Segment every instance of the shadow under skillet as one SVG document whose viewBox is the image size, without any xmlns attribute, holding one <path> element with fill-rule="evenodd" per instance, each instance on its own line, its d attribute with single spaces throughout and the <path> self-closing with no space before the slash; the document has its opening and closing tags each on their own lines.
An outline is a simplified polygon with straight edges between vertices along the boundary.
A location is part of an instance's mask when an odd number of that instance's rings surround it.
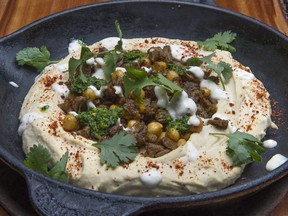
<svg viewBox="0 0 288 216">
<path fill-rule="evenodd" d="M 178 214 L 182 216 L 194 215 L 209 216 L 228 216 L 232 215 L 237 216 L 252 216 L 259 215 L 264 216 L 269 214 L 278 204 L 288 191 L 288 175 L 257 193 L 249 196 L 240 200 L 229 201 L 228 203 L 221 203 L 208 206 L 187 208 L 180 209 L 172 208 L 151 211 L 140 214 L 140 216 L 159 216 L 164 215 L 166 216 Z M 11 216 L 37 216 L 36 212 L 30 203 L 28 192 L 25 180 L 20 174 L 12 169 L 0 160 L 0 203 L 7 211 Z"/>
</svg>

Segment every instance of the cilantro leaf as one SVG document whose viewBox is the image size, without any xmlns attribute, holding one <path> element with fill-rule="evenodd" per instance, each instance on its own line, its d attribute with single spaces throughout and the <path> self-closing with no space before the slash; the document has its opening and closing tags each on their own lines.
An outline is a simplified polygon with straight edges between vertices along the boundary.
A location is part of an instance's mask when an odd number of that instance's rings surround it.
<svg viewBox="0 0 288 216">
<path fill-rule="evenodd" d="M 230 45 L 236 38 L 237 34 L 230 31 L 224 31 L 226 32 L 221 32 L 216 34 L 211 38 L 209 38 L 204 41 L 199 41 L 197 42 L 199 46 L 209 51 L 214 51 L 212 50 L 220 49 L 232 52 L 234 52 L 237 50 L 231 45 Z"/>
<path fill-rule="evenodd" d="M 123 78 L 123 82 L 125 90 L 124 93 L 125 97 L 129 97 L 129 96 L 132 91 L 133 96 L 139 101 L 141 101 L 140 95 L 141 93 L 141 91 L 144 87 L 149 86 L 158 85 L 152 81 L 152 80 L 148 78 L 146 72 L 142 70 L 139 70 L 131 68 L 127 68 L 126 71 L 126 72 Z"/>
<path fill-rule="evenodd" d="M 233 71 L 231 65 L 225 62 L 219 62 L 218 64 L 214 64 L 211 59 L 216 54 L 214 53 L 213 53 L 209 55 L 198 59 L 202 60 L 201 61 L 206 63 L 207 64 L 207 68 L 210 69 L 214 70 L 215 74 L 216 72 L 220 80 L 222 86 L 225 91 L 225 87 L 224 82 L 225 79 L 225 81 L 229 81 L 229 80 L 232 76 Z M 224 79 L 223 81 L 222 75 L 224 78 Z"/>
<path fill-rule="evenodd" d="M 113 136 L 111 139 L 102 141 L 103 142 L 93 144 L 93 146 L 99 148 L 101 152 L 100 153 L 100 161 L 101 163 L 114 168 L 118 166 L 120 162 L 129 163 L 129 162 L 134 160 L 137 154 L 138 150 L 137 146 L 136 145 L 136 140 L 132 135 L 128 134 L 126 134 L 122 131 Z"/>
<path fill-rule="evenodd" d="M 211 135 L 220 136 L 224 136 L 228 137 L 228 144 L 227 148 L 226 153 L 232 158 L 233 164 L 238 165 L 250 163 L 254 161 L 258 162 L 262 162 L 262 158 L 259 154 L 265 151 L 262 147 L 262 142 L 260 141 L 255 137 L 250 134 L 242 132 L 237 131 L 231 134 L 215 133 L 210 133 Z"/>
<path fill-rule="evenodd" d="M 40 48 L 34 47 L 28 47 L 21 50 L 16 54 L 16 60 L 20 66 L 26 65 L 31 66 L 35 68 L 39 71 L 42 71 L 50 62 L 51 64 L 50 57 L 50 53 L 47 48 L 46 46 L 41 46 Z"/>
<path fill-rule="evenodd" d="M 114 49 L 117 51 L 121 51 L 123 50 L 122 45 L 123 47 L 123 43 L 122 39 L 123 35 L 121 30 L 119 22 L 116 20 L 115 21 L 115 26 L 118 34 L 119 40 L 117 44 Z"/>
<path fill-rule="evenodd" d="M 123 82 L 125 90 L 124 94 L 126 98 L 130 96 L 131 91 L 133 95 L 136 99 L 137 100 L 141 102 L 144 101 L 140 98 L 141 92 L 141 90 L 147 86 L 160 86 L 173 93 L 177 91 L 182 91 L 183 89 L 163 76 L 162 74 L 158 73 L 156 77 L 148 77 L 146 72 L 144 70 L 140 70 L 132 68 L 127 68 L 125 74 L 123 78 Z"/>
<path fill-rule="evenodd" d="M 105 65 L 103 67 L 103 71 L 106 76 L 106 77 L 110 77 L 110 75 L 114 72 L 115 72 L 118 56 L 116 52 L 115 51 L 111 51 L 111 53 L 110 53 L 106 55 L 105 55 L 104 59 Z"/>
<path fill-rule="evenodd" d="M 41 145 L 34 145 L 34 146 L 30 148 L 30 152 L 26 155 L 26 159 L 24 160 L 24 164 L 32 169 L 41 173 L 56 180 L 67 183 L 68 181 L 68 175 L 66 171 L 66 167 L 68 159 L 68 152 L 67 152 L 61 157 L 60 161 L 55 164 L 50 170 L 48 166 L 52 159 L 48 149 L 47 149 Z"/>
<path fill-rule="evenodd" d="M 160 73 L 158 73 L 157 76 L 156 82 L 161 86 L 172 93 L 174 93 L 176 91 L 182 91 L 183 89 L 176 84 L 169 80 Z"/>
<path fill-rule="evenodd" d="M 80 75 L 84 80 L 83 76 L 82 69 L 83 64 L 89 59 L 93 57 L 94 55 L 88 47 L 82 46 L 81 51 L 80 58 L 78 59 L 73 58 L 75 57 L 70 58 L 68 63 L 69 67 L 69 78 L 70 80 L 74 80 L 76 72 L 79 66 L 80 68 Z"/>
</svg>

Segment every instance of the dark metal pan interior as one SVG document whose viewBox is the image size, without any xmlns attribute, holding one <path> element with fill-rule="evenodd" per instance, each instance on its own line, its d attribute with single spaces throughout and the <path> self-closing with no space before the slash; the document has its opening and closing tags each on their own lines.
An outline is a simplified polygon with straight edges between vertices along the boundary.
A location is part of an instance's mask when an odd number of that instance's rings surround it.
<svg viewBox="0 0 288 216">
<path fill-rule="evenodd" d="M 282 177 L 288 173 L 288 163 L 270 173 L 265 170 L 265 164 L 274 154 L 280 153 L 288 157 L 287 132 L 288 124 L 287 120 L 288 112 L 288 75 L 287 71 L 288 49 L 288 41 L 287 37 L 259 22 L 241 15 L 225 10 L 203 5 L 166 1 L 120 1 L 122 2 L 105 3 L 87 6 L 63 12 L 34 23 L 0 40 L 0 98 L 1 102 L 0 111 L 1 118 L 0 125 L 0 156 L 13 167 L 26 176 L 31 198 L 38 211 L 44 214 L 52 214 L 56 211 L 86 213 L 98 211 L 104 215 L 112 212 L 122 214 L 129 214 L 151 206 L 165 207 L 169 203 L 176 206 L 203 205 L 243 196 L 266 186 Z M 24 154 L 22 150 L 21 137 L 17 136 L 18 120 L 18 115 L 24 98 L 37 74 L 31 69 L 17 66 L 15 62 L 15 54 L 24 47 L 46 45 L 51 52 L 52 59 L 59 59 L 67 55 L 67 47 L 70 38 L 81 39 L 89 44 L 109 36 L 117 36 L 114 25 L 116 18 L 120 23 L 125 38 L 156 36 L 189 40 L 201 40 L 212 36 L 221 31 L 230 30 L 238 34 L 236 44 L 237 52 L 233 54 L 234 58 L 252 69 L 256 76 L 263 82 L 270 93 L 273 103 L 275 123 L 279 125 L 279 130 L 269 130 L 267 137 L 278 141 L 278 146 L 273 149 L 268 149 L 263 156 L 263 162 L 259 164 L 255 163 L 248 165 L 240 179 L 232 186 L 223 190 L 211 193 L 179 197 L 150 198 L 146 197 L 131 197 L 107 194 L 90 191 L 59 183 L 34 172 L 23 165 Z M 15 88 L 8 83 L 12 80 L 18 84 L 20 88 Z M 95 202 L 102 205 L 102 210 L 97 209 Z M 45 193 L 47 199 L 42 199 Z M 53 204 L 53 200 L 58 202 Z"/>
</svg>

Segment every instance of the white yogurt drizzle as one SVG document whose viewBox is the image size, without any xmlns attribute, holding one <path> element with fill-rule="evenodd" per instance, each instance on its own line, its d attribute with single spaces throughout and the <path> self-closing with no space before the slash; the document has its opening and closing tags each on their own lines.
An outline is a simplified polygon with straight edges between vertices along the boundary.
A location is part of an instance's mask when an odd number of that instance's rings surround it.
<svg viewBox="0 0 288 216">
<path fill-rule="evenodd" d="M 125 96 L 123 95 L 123 91 L 121 86 L 113 86 L 114 90 L 115 90 L 115 94 L 119 95 L 121 97 Z"/>
<path fill-rule="evenodd" d="M 102 68 L 97 68 L 93 74 L 91 75 L 99 79 L 103 79 L 106 80 L 106 74 L 105 76 L 104 72 Z"/>
<path fill-rule="evenodd" d="M 16 88 L 20 87 L 19 86 L 18 84 L 13 81 L 10 81 L 9 84 Z"/>
<path fill-rule="evenodd" d="M 277 146 L 277 141 L 276 141 L 272 139 L 268 139 L 268 140 L 263 141 L 263 146 L 267 148 L 273 148 Z"/>
<path fill-rule="evenodd" d="M 52 86 L 51 85 L 53 91 L 54 91 L 59 95 L 64 97 L 65 98 L 68 96 L 69 92 L 69 88 L 64 84 L 60 85 L 57 83 L 53 83 Z"/>
<path fill-rule="evenodd" d="M 68 47 L 68 51 L 70 55 L 71 54 L 78 50 L 82 47 L 82 41 L 77 39 L 76 39 L 74 40 L 73 40 L 69 43 Z"/>
<path fill-rule="evenodd" d="M 107 89 L 109 87 L 105 86 L 101 86 L 99 90 L 94 86 L 90 85 L 92 86 L 87 87 L 92 90 L 93 90 L 93 91 L 98 98 L 103 96 L 103 91 Z"/>
<path fill-rule="evenodd" d="M 211 92 L 211 98 L 214 99 L 218 100 L 220 99 L 224 99 L 224 100 L 228 99 L 228 97 L 227 92 L 226 92 L 219 88 L 219 86 L 217 84 L 210 80 L 202 80 L 200 84 L 200 87 L 204 87 L 209 89 Z"/>
<path fill-rule="evenodd" d="M 274 155 L 267 163 L 266 166 L 266 170 L 268 171 L 272 171 L 277 168 L 284 164 L 287 160 L 288 162 L 288 158 L 280 154 L 278 154 Z"/>
<path fill-rule="evenodd" d="M 187 141 L 186 146 L 187 144 L 187 150 L 186 154 L 188 161 L 192 162 L 196 160 L 197 160 L 200 155 L 198 151 L 191 141 Z"/>
<path fill-rule="evenodd" d="M 203 70 L 199 67 L 195 66 L 191 66 L 188 68 L 188 72 L 189 71 L 195 75 L 198 79 L 202 80 L 204 78 L 204 74 Z"/>
<path fill-rule="evenodd" d="M 95 60 L 95 62 L 99 64 L 100 66 L 104 66 L 105 64 L 105 63 L 104 59 L 100 57 L 96 57 Z"/>
<path fill-rule="evenodd" d="M 60 64 L 57 64 L 56 67 L 59 73 L 60 71 L 61 73 L 67 71 L 68 71 L 68 63 L 64 63 Z"/>
<path fill-rule="evenodd" d="M 140 176 L 140 180 L 144 186 L 148 187 L 149 188 L 153 188 L 160 184 L 160 183 L 162 180 L 162 176 L 160 172 L 161 171 L 159 171 L 154 168 L 151 169 L 147 172 L 141 174 Z"/>
<path fill-rule="evenodd" d="M 240 79 L 243 80 L 247 80 L 247 81 L 251 80 L 255 78 L 254 74 L 248 72 L 239 68 L 237 68 L 236 70 L 235 68 L 235 72 L 234 70 L 236 76 Z"/>
<path fill-rule="evenodd" d="M 94 57 L 89 58 L 91 59 L 86 60 L 86 64 L 89 65 L 94 65 L 95 64 Z"/>
<path fill-rule="evenodd" d="M 79 114 L 74 111 L 71 111 L 68 113 L 74 116 L 77 116 Z"/>
<path fill-rule="evenodd" d="M 21 137 L 24 131 L 34 120 L 42 119 L 45 118 L 41 115 L 35 112 L 29 112 L 31 113 L 27 113 L 24 115 L 23 116 L 20 121 L 21 121 L 21 122 L 18 129 L 18 133 Z"/>
<path fill-rule="evenodd" d="M 155 86 L 154 91 L 156 96 L 158 100 L 157 103 L 158 107 L 165 108 L 169 113 L 173 120 L 178 119 L 185 115 L 187 113 L 193 114 L 192 115 L 189 120 L 188 123 L 192 125 L 198 126 L 200 123 L 199 119 L 196 116 L 197 106 L 193 99 L 189 98 L 187 93 L 184 91 L 180 92 L 176 92 L 173 96 L 169 102 L 169 98 L 165 89 L 159 86 Z"/>
<path fill-rule="evenodd" d="M 95 104 L 91 101 L 88 101 L 87 104 L 87 108 L 90 109 L 96 108 Z"/>
<path fill-rule="evenodd" d="M 171 53 L 172 57 L 180 61 L 183 57 L 185 52 L 185 50 L 183 46 L 175 45 L 170 45 L 171 51 Z"/>
</svg>

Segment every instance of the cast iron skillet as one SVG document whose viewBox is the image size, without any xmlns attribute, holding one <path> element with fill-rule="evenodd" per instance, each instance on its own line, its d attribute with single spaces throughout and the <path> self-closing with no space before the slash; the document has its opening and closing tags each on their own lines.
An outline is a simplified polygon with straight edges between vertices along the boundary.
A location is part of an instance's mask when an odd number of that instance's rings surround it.
<svg viewBox="0 0 288 216">
<path fill-rule="evenodd" d="M 128 215 L 154 208 L 168 208 L 185 207 L 222 202 L 250 194 L 263 188 L 284 176 L 288 174 L 288 162 L 270 173 L 265 170 L 265 164 L 274 154 L 279 153 L 288 156 L 287 134 L 288 92 L 288 75 L 287 71 L 288 49 L 288 40 L 286 36 L 259 22 L 236 13 L 229 11 L 204 5 L 166 1 L 120 1 L 122 2 L 104 3 L 87 6 L 70 10 L 45 18 L 26 27 L 0 40 L 0 113 L 1 117 L 0 126 L 0 156 L 7 163 L 25 176 L 32 204 L 40 214 L 51 215 Z M 34 80 L 36 73 L 29 68 L 18 67 L 14 60 L 16 52 L 26 47 L 46 45 L 51 52 L 52 59 L 59 59 L 67 55 L 67 46 L 70 38 L 81 39 L 89 44 L 109 36 L 117 36 L 114 26 L 115 19 L 120 21 L 125 38 L 158 36 L 191 40 L 201 40 L 211 36 L 220 31 L 230 30 L 238 34 L 236 44 L 237 52 L 233 54 L 235 58 L 252 69 L 258 78 L 263 81 L 275 103 L 274 108 L 278 118 L 280 113 L 281 118 L 274 119 L 279 125 L 279 130 L 269 130 L 267 137 L 278 141 L 278 146 L 273 149 L 267 149 L 261 164 L 253 163 L 246 168 L 242 178 L 237 181 L 234 185 L 220 191 L 196 195 L 173 197 L 134 197 L 100 193 L 57 182 L 31 170 L 23 164 L 24 154 L 22 150 L 21 138 L 17 136 L 18 120 L 18 114 L 24 98 Z M 7 83 L 13 81 L 19 84 L 19 88 L 15 88 Z"/>
</svg>

